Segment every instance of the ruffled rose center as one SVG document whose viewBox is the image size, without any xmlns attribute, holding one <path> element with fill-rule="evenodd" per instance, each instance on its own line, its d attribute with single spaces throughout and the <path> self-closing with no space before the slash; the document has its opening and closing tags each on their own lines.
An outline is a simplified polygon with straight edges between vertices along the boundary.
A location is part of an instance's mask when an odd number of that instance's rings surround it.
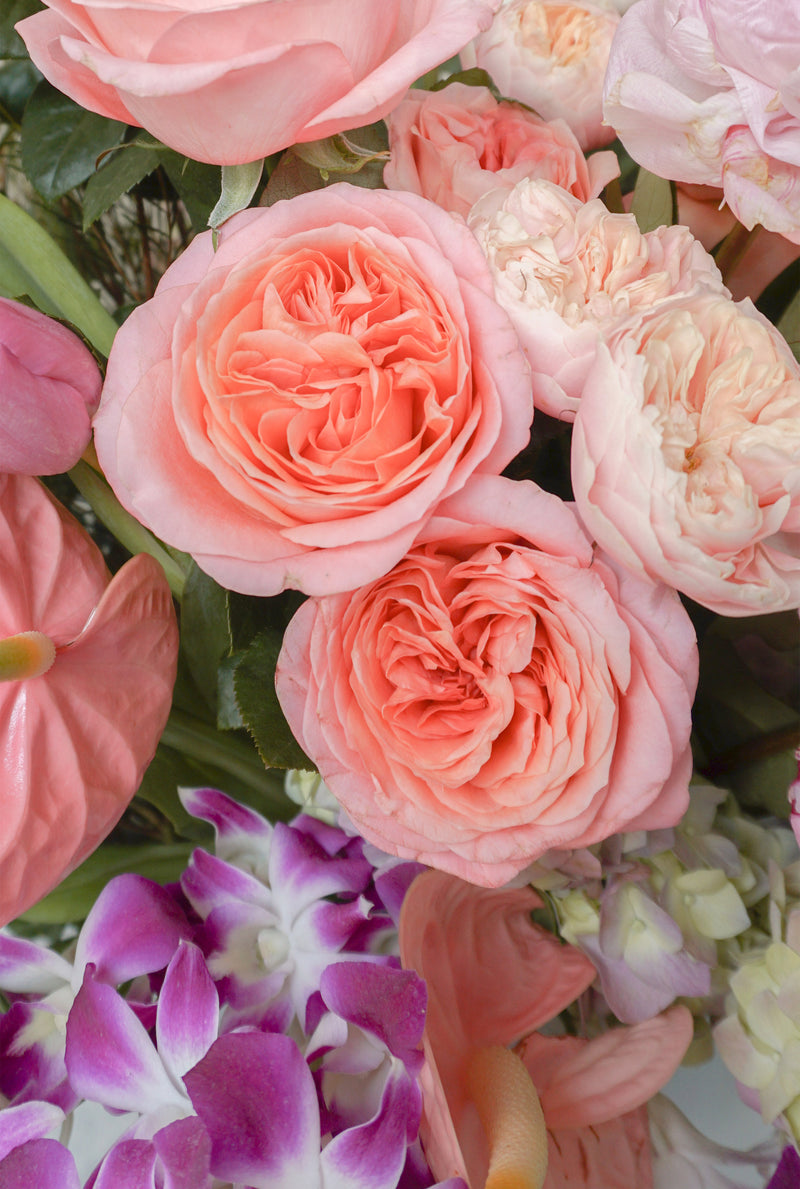
<svg viewBox="0 0 800 1189">
<path fill-rule="evenodd" d="M 180 385 L 200 385 L 201 421 L 212 448 L 258 492 L 278 521 L 337 519 L 385 505 L 387 488 L 395 499 L 414 489 L 441 461 L 459 435 L 469 434 L 476 418 L 466 345 L 443 300 L 405 260 L 394 259 L 354 233 L 316 250 L 311 247 L 273 258 L 230 282 L 208 302 L 207 313 L 200 314 L 195 341 L 184 359 Z"/>
</svg>

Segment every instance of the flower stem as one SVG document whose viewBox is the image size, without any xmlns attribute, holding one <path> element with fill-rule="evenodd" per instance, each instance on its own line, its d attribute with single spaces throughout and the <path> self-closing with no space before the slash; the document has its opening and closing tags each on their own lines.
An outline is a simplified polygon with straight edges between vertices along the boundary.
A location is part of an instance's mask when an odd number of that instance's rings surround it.
<svg viewBox="0 0 800 1189">
<path fill-rule="evenodd" d="M 134 554 L 143 552 L 150 555 L 161 564 L 173 595 L 180 601 L 185 587 L 188 567 L 176 559 L 187 556 L 169 552 L 159 540 L 122 507 L 105 479 L 84 460 L 80 460 L 68 474 L 81 494 L 87 501 L 99 519 L 114 535 L 124 547 Z"/>
<path fill-rule="evenodd" d="M 715 261 L 725 282 L 731 273 L 762 229 L 760 225 L 756 225 L 753 229 L 749 230 L 741 224 L 737 222 L 722 242 L 716 253 Z"/>
<path fill-rule="evenodd" d="M 270 803 L 266 807 L 269 816 L 274 819 L 287 820 L 297 812 L 297 807 L 286 798 L 277 795 L 270 789 L 265 767 L 255 751 L 245 742 L 228 733 L 220 732 L 214 727 L 184 712 L 173 708 L 161 738 L 162 743 L 202 763 L 210 764 L 234 777 L 259 794 L 261 801 Z"/>
</svg>

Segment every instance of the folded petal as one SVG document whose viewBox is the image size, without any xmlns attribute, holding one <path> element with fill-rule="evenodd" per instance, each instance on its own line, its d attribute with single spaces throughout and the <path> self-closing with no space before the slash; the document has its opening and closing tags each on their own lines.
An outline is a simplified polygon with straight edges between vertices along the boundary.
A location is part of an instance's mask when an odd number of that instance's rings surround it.
<svg viewBox="0 0 800 1189">
<path fill-rule="evenodd" d="M 176 1083 L 205 1055 L 218 1034 L 219 1016 L 219 997 L 200 950 L 194 945 L 183 942 L 168 966 L 159 998 L 156 1031 L 158 1050 L 165 1067 Z"/>
</svg>

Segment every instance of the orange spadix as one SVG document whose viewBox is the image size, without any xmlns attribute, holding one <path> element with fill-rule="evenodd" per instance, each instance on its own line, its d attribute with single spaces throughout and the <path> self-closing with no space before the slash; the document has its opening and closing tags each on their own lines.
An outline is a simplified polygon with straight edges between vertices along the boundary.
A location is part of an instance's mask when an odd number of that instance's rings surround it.
<svg viewBox="0 0 800 1189">
<path fill-rule="evenodd" d="M 55 660 L 56 650 L 52 640 L 46 635 L 37 631 L 28 631 L 0 640 L 0 681 L 14 681 L 40 676 L 49 669 Z"/>
<path fill-rule="evenodd" d="M 542 1110 L 536 1090 L 522 1061 L 513 1051 L 498 1045 L 490 1045 L 475 1050 L 468 1062 L 467 1079 L 470 1095 L 475 1104 L 486 1135 L 489 1149 L 489 1168 L 484 1189 L 542 1189 L 547 1171 L 547 1135 Z"/>
</svg>

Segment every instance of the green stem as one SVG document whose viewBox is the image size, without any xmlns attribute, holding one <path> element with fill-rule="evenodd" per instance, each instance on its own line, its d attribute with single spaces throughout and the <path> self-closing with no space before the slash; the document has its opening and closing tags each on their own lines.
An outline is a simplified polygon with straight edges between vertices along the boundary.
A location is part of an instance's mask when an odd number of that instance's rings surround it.
<svg viewBox="0 0 800 1189">
<path fill-rule="evenodd" d="M 145 552 L 161 564 L 173 595 L 180 601 L 186 584 L 188 564 L 182 564 L 160 543 L 156 537 L 124 509 L 103 477 L 81 459 L 69 473 L 70 478 L 98 517 L 126 549 L 133 554 Z"/>
<path fill-rule="evenodd" d="M 269 809 L 272 816 L 285 820 L 296 812 L 296 807 L 287 800 L 271 794 L 265 768 L 254 749 L 237 737 L 219 731 L 214 727 L 184 712 L 173 709 L 161 738 L 161 743 L 202 763 L 208 763 L 236 778 L 259 794 L 262 800 L 270 800 Z"/>
<path fill-rule="evenodd" d="M 727 281 L 728 277 L 762 229 L 758 224 L 750 231 L 738 222 L 723 240 L 715 256 L 715 261 L 722 275 L 723 281 Z"/>
</svg>

